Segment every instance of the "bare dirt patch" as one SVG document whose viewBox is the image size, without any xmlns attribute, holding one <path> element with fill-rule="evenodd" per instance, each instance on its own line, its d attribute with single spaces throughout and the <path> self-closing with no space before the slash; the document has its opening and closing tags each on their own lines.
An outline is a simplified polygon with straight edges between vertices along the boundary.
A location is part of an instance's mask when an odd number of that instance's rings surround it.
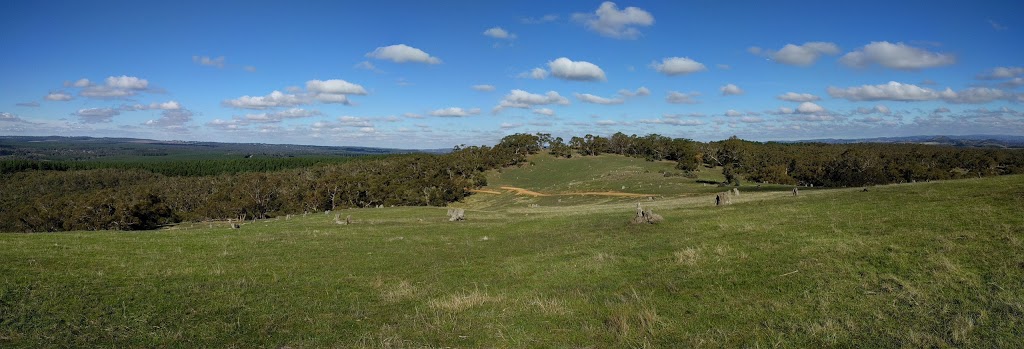
<svg viewBox="0 0 1024 349">
<path fill-rule="evenodd" d="M 588 195 L 593 196 L 631 197 L 648 197 L 655 196 L 657 195 L 650 194 L 630 193 L 610 191 L 606 192 L 579 192 L 557 193 L 542 193 L 522 188 L 507 186 L 502 186 L 501 189 L 512 191 L 517 195 L 526 195 L 535 197 L 554 196 L 584 196 Z"/>
</svg>

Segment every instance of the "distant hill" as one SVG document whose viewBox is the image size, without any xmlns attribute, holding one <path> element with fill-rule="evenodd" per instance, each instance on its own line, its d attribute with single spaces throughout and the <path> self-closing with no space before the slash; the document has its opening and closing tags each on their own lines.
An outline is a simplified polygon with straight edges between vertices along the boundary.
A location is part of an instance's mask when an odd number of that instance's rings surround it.
<svg viewBox="0 0 1024 349">
<path fill-rule="evenodd" d="M 351 156 L 414 153 L 442 153 L 447 151 L 442 149 L 420 150 L 379 148 L 352 146 L 322 146 L 254 143 L 230 143 L 183 141 L 165 141 L 145 139 L 44 136 L 0 136 L 0 159 L 63 160 L 88 160 L 111 159 L 121 160 L 160 159 L 209 159 L 241 157 L 288 157 L 311 156 Z"/>
<path fill-rule="evenodd" d="M 838 144 L 861 143 L 910 143 L 927 144 L 946 145 L 960 147 L 985 147 L 1008 148 L 1024 148 L 1024 136 L 1002 135 L 962 135 L 958 136 L 944 135 L 923 135 L 919 136 L 887 137 L 852 139 L 835 139 L 831 138 L 823 139 L 816 139 L 785 142 L 786 143 L 823 143 Z"/>
</svg>

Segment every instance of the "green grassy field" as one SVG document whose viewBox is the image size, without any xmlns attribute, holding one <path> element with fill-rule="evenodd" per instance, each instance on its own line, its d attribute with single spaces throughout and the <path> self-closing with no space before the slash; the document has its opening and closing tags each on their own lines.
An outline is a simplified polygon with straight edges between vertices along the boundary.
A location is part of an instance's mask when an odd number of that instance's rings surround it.
<svg viewBox="0 0 1024 349">
<path fill-rule="evenodd" d="M 1024 176 L 1016 176 L 848 189 L 807 190 L 793 198 L 786 187 L 744 185 L 731 206 L 713 207 L 713 193 L 724 189 L 697 183 L 691 178 L 662 176 L 673 164 L 614 156 L 562 159 L 539 156 L 531 165 L 491 174 L 487 191 L 511 185 L 558 195 L 542 197 L 480 193 L 452 206 L 467 208 L 467 222 L 447 222 L 446 208 L 424 207 L 347 210 L 255 222 L 231 231 L 224 222 L 185 224 L 156 232 L 107 232 L 0 235 L 0 347 L 633 347 L 1024 347 Z M 658 225 L 629 225 L 637 201 L 666 217 Z M 655 200 L 571 195 L 583 191 L 617 191 L 658 195 Z M 352 216 L 353 225 L 334 225 L 334 215 Z M 713 180 L 718 172 L 707 168 L 699 176 Z"/>
</svg>

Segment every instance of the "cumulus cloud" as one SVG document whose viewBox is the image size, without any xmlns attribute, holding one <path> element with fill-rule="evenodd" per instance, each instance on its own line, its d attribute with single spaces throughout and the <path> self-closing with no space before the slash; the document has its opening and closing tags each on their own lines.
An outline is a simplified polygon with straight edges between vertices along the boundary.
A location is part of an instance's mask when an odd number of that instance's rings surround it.
<svg viewBox="0 0 1024 349">
<path fill-rule="evenodd" d="M 974 87 L 959 91 L 954 91 L 949 88 L 939 91 L 914 85 L 891 81 L 887 84 L 879 85 L 865 85 L 845 88 L 829 87 L 828 92 L 832 97 L 845 99 L 853 101 L 878 101 L 882 100 L 901 101 L 918 101 L 941 100 L 951 103 L 981 104 L 999 100 L 1015 101 L 1020 102 L 1023 95 L 1016 94 L 1003 90 L 985 87 Z"/>
<path fill-rule="evenodd" d="M 741 116 L 740 121 L 744 123 L 761 123 L 765 121 L 765 120 L 759 117 L 749 116 L 745 116 L 747 117 L 742 117 Z"/>
<path fill-rule="evenodd" d="M 694 104 L 700 103 L 693 98 L 700 95 L 700 94 L 696 92 L 686 93 L 675 91 L 669 91 L 666 97 L 666 102 L 676 104 Z"/>
<path fill-rule="evenodd" d="M 606 79 L 604 71 L 596 65 L 585 61 L 573 61 L 565 57 L 562 57 L 548 63 L 550 69 L 551 75 L 562 79 L 578 81 L 605 81 Z"/>
<path fill-rule="evenodd" d="M 1024 76 L 1024 67 L 997 67 L 990 70 L 985 73 L 978 75 L 977 79 L 988 80 L 994 80 L 1009 79 L 1021 76 Z"/>
<path fill-rule="evenodd" d="M 458 107 L 450 107 L 448 108 L 440 109 L 432 111 L 429 114 L 433 116 L 444 117 L 465 117 L 480 114 L 480 108 L 465 109 Z"/>
<path fill-rule="evenodd" d="M 87 87 L 92 85 L 89 79 L 83 78 L 73 82 L 69 81 L 65 81 L 64 84 L 65 87 L 71 87 L 82 88 Z"/>
<path fill-rule="evenodd" d="M 548 72 L 541 68 L 533 68 L 535 69 L 521 73 L 516 76 L 519 78 L 527 78 L 536 79 L 541 80 L 539 79 L 544 79 L 548 76 Z"/>
<path fill-rule="evenodd" d="M 495 87 L 492 85 L 481 84 L 483 85 L 476 85 L 472 86 L 472 89 L 477 91 L 486 92 L 490 92 L 495 90 Z"/>
<path fill-rule="evenodd" d="M 288 107 L 300 105 L 308 103 L 306 99 L 295 94 L 287 94 L 276 90 L 265 96 L 250 96 L 246 95 L 232 100 L 224 100 L 221 104 L 225 106 L 242 109 L 254 109 L 259 110 L 280 107 Z"/>
<path fill-rule="evenodd" d="M 87 108 L 85 109 L 81 109 L 71 114 L 78 117 L 82 123 L 104 123 L 111 122 L 113 117 L 120 114 L 120 110 L 109 108 Z"/>
<path fill-rule="evenodd" d="M 168 102 L 158 103 L 153 103 L 146 105 L 142 104 L 124 105 L 118 109 L 124 111 L 156 110 L 178 110 L 182 108 L 179 102 L 173 100 Z"/>
<path fill-rule="evenodd" d="M 836 44 L 829 42 L 807 42 L 801 45 L 788 44 L 778 50 L 765 50 L 758 47 L 754 47 L 748 48 L 748 52 L 757 55 L 766 57 L 778 63 L 797 66 L 808 66 L 813 64 L 823 55 L 836 55 L 841 52 L 839 48 Z"/>
<path fill-rule="evenodd" d="M 599 7 L 593 14 L 585 13 L 576 13 L 572 15 L 572 20 L 580 23 L 588 29 L 607 37 L 619 39 L 635 39 L 642 35 L 637 27 L 651 26 L 654 22 L 654 17 L 648 12 L 642 9 L 635 7 L 627 7 L 623 10 L 619 10 L 614 2 L 607 1 L 602 3 Z"/>
<path fill-rule="evenodd" d="M 530 93 L 523 90 L 516 89 L 511 91 L 503 99 L 493 110 L 496 114 L 507 108 L 521 108 L 528 109 L 534 106 L 541 105 L 550 105 L 554 104 L 561 105 L 566 105 L 570 104 L 569 100 L 554 91 L 550 91 L 543 95 Z"/>
<path fill-rule="evenodd" d="M 50 101 L 68 101 L 74 99 L 72 98 L 74 97 L 67 93 L 63 92 L 51 92 L 45 96 L 44 97 L 45 100 Z"/>
<path fill-rule="evenodd" d="M 794 102 L 811 102 L 820 100 L 820 97 L 812 94 L 807 93 L 803 93 L 787 92 L 787 93 L 779 95 L 776 98 L 780 100 Z"/>
<path fill-rule="evenodd" d="M 516 38 L 516 35 L 511 33 L 500 27 L 492 27 L 483 32 L 484 35 L 487 36 L 498 39 L 512 40 Z"/>
<path fill-rule="evenodd" d="M 397 63 L 405 63 L 410 62 L 432 64 L 439 64 L 442 62 L 439 58 L 432 56 L 420 49 L 402 44 L 379 47 L 371 52 L 366 54 L 366 57 L 384 60 L 390 60 Z"/>
<path fill-rule="evenodd" d="M 546 116 L 553 116 L 555 115 L 555 111 L 551 109 L 547 108 L 536 108 L 531 111 L 535 114 Z"/>
<path fill-rule="evenodd" d="M 607 105 L 622 104 L 625 100 L 621 98 L 617 98 L 611 99 L 598 96 L 590 94 L 582 93 L 584 94 L 576 93 L 575 97 L 579 100 L 586 103 L 600 104 Z"/>
<path fill-rule="evenodd" d="M 625 89 L 619 89 L 618 94 L 624 97 L 628 97 L 647 96 L 651 93 L 649 89 L 645 87 L 641 87 L 636 90 L 632 91 Z"/>
<path fill-rule="evenodd" d="M 706 124 L 703 121 L 694 119 L 684 119 L 674 118 L 666 116 L 666 117 L 658 119 L 649 119 L 639 120 L 640 123 L 651 124 L 667 125 L 678 126 L 698 126 Z"/>
<path fill-rule="evenodd" d="M 728 84 L 726 85 L 721 87 L 720 90 L 723 96 L 740 95 L 744 93 L 744 92 L 741 88 L 736 85 L 732 84 Z"/>
<path fill-rule="evenodd" d="M 193 112 L 187 109 L 175 109 L 171 110 L 164 110 L 160 118 L 148 120 L 144 123 L 146 126 L 162 128 L 171 131 L 182 131 L 186 130 L 184 125 L 192 120 Z"/>
<path fill-rule="evenodd" d="M 84 97 L 103 99 L 112 99 L 125 98 L 133 96 L 139 92 L 148 90 L 149 86 L 148 80 L 130 76 L 123 75 L 121 76 L 111 76 L 105 79 L 104 84 L 100 85 L 92 84 L 85 80 L 86 85 L 78 94 Z M 83 79 L 73 84 L 76 86 L 85 79 Z"/>
<path fill-rule="evenodd" d="M 875 107 L 871 108 L 862 107 L 858 107 L 853 113 L 860 114 L 883 114 L 888 115 L 892 113 L 890 109 L 883 105 L 876 105 Z"/>
<path fill-rule="evenodd" d="M 826 112 L 825 108 L 812 102 L 803 102 L 797 107 L 796 112 L 803 114 L 821 114 Z"/>
<path fill-rule="evenodd" d="M 363 61 L 354 65 L 354 68 L 359 69 L 367 70 L 378 73 L 382 73 L 384 71 L 382 71 L 375 66 L 372 62 L 367 61 Z"/>
<path fill-rule="evenodd" d="M 684 75 L 708 70 L 704 64 L 703 64 L 687 57 L 669 57 L 663 59 L 661 63 L 656 62 L 652 62 L 650 66 L 663 74 L 670 76 Z"/>
<path fill-rule="evenodd" d="M 512 123 L 504 122 L 500 124 L 500 128 L 505 130 L 517 128 L 523 126 L 523 124 L 521 123 Z"/>
<path fill-rule="evenodd" d="M 22 123 L 26 123 L 26 121 L 15 115 L 11 113 L 7 112 L 0 112 L 0 122 Z"/>
<path fill-rule="evenodd" d="M 245 122 L 260 123 L 278 123 L 288 119 L 295 119 L 304 118 L 322 115 L 321 112 L 314 110 L 308 110 L 300 108 L 294 108 L 286 110 L 268 113 L 247 114 L 242 118 Z"/>
<path fill-rule="evenodd" d="M 192 58 L 195 63 L 206 66 L 210 66 L 218 68 L 224 68 L 225 64 L 225 57 L 221 56 L 213 58 L 206 56 L 193 56 Z"/>
<path fill-rule="evenodd" d="M 724 115 L 728 117 L 737 117 L 745 115 L 741 112 L 732 109 L 725 111 Z"/>
<path fill-rule="evenodd" d="M 864 85 L 857 87 L 840 88 L 834 87 L 829 87 L 827 91 L 831 97 L 846 99 L 853 101 L 874 101 L 881 100 L 904 101 L 919 101 L 934 100 L 939 98 L 939 94 L 932 89 L 924 88 L 911 84 L 906 84 L 894 81 L 890 81 L 889 83 L 880 85 Z"/>
<path fill-rule="evenodd" d="M 315 80 L 310 80 L 306 82 L 306 89 L 310 94 L 312 98 L 324 103 L 332 103 L 349 104 L 348 95 L 366 95 L 367 91 L 360 85 L 348 82 L 344 80 L 337 79 L 325 80 L 327 81 Z"/>
<path fill-rule="evenodd" d="M 900 42 L 895 44 L 885 41 L 880 42 L 873 42 L 855 51 L 846 54 L 838 60 L 844 65 L 861 68 L 875 64 L 894 69 L 907 70 L 915 70 L 950 65 L 956 63 L 956 58 L 950 54 L 932 52 L 919 48 L 910 46 Z"/>
</svg>

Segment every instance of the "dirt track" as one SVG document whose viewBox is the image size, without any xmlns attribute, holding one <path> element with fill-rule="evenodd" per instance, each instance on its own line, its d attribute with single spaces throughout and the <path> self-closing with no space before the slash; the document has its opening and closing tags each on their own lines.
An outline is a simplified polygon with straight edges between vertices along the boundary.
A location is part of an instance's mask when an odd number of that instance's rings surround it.
<svg viewBox="0 0 1024 349">
<path fill-rule="evenodd" d="M 558 193 L 542 193 L 522 188 L 507 186 L 502 186 L 501 189 L 512 191 L 519 195 L 525 195 L 537 197 L 552 196 L 565 196 L 586 195 L 601 196 L 624 197 L 644 197 L 657 196 L 652 194 L 628 193 L 611 191 L 605 192 L 580 192 Z M 497 194 L 497 192 L 489 191 L 480 191 L 483 192 L 487 192 Z"/>
</svg>

